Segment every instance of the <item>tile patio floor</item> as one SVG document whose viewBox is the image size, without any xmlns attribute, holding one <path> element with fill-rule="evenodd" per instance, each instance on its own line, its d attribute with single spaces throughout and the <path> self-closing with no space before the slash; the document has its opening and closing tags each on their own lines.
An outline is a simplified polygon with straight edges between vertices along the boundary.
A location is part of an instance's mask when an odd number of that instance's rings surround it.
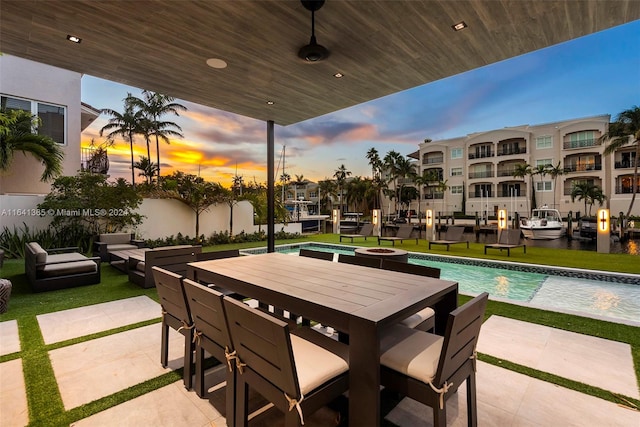
<svg viewBox="0 0 640 427">
<path fill-rule="evenodd" d="M 628 345 L 495 316 L 491 316 L 483 326 L 477 351 L 638 399 L 639 393 Z M 570 390 L 489 364 L 478 362 L 477 385 L 479 425 L 498 426 L 640 426 L 640 413 L 594 397 Z M 52 350 L 49 354 L 65 408 L 70 409 L 168 372 L 159 364 L 160 324 L 154 324 Z M 98 426 L 224 426 L 224 375 L 220 369 L 212 369 L 207 375 L 207 384 L 210 388 L 207 399 L 199 399 L 194 391 L 187 391 L 179 381 L 74 423 L 75 427 Z M 143 296 L 39 316 L 38 320 L 45 342 L 53 343 L 159 317 L 160 305 Z M 4 427 L 23 426 L 29 423 L 21 359 L 0 363 L 0 425 Z M 431 425 L 431 409 L 405 398 L 386 416 L 387 420 L 401 426 Z M 448 426 L 466 426 L 466 400 L 463 386 L 448 402 Z M 19 351 L 18 330 L 14 320 L 0 323 L 0 355 Z M 173 331 L 170 347 L 170 369 L 181 367 L 183 337 Z M 305 419 L 305 426 L 330 425 L 336 414 L 328 407 Z M 279 424 L 282 419 L 276 410 L 269 410 L 255 417 L 251 425 L 270 427 Z M 125 312 L 137 312 L 129 317 L 122 317 Z"/>
</svg>

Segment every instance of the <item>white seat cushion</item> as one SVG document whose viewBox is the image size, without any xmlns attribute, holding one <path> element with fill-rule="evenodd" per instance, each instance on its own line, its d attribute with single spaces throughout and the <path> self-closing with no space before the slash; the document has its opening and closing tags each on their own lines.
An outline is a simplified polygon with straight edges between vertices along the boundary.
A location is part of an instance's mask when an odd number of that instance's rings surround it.
<svg viewBox="0 0 640 427">
<path fill-rule="evenodd" d="M 329 351 L 311 342 L 291 334 L 291 341 L 294 357 L 300 390 L 303 396 L 331 379 L 347 371 L 348 367 L 347 362 L 340 357 Z"/>
<path fill-rule="evenodd" d="M 428 307 L 415 314 L 403 320 L 401 323 L 403 325 L 410 328 L 414 328 L 426 320 L 434 316 L 435 316 L 435 312 L 432 308 Z"/>
<path fill-rule="evenodd" d="M 444 338 L 440 336 L 398 325 L 390 328 L 385 332 L 381 340 L 381 350 L 382 354 L 380 360 L 381 365 L 426 383 L 431 382 L 435 376 L 439 361 Z"/>
</svg>

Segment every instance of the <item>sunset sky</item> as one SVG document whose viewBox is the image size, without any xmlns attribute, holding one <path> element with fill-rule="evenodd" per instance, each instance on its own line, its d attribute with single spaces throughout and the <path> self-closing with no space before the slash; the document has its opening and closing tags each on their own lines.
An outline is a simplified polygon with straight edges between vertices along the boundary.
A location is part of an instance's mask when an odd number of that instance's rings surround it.
<svg viewBox="0 0 640 427">
<path fill-rule="evenodd" d="M 470 133 L 526 124 L 532 125 L 610 113 L 613 119 L 619 112 L 640 104 L 640 20 L 625 25 L 474 70 L 287 127 L 275 126 L 276 168 L 282 147 L 286 145 L 286 171 L 293 179 L 297 174 L 314 181 L 332 177 L 342 163 L 355 176 L 367 176 L 371 174 L 365 153 L 374 146 L 382 156 L 392 149 L 406 155 L 413 152 L 426 137 L 435 140 L 464 136 Z M 184 139 L 172 139 L 170 145 L 160 143 L 162 174 L 178 170 L 200 175 L 206 179 L 229 186 L 236 169 L 245 181 L 266 182 L 266 126 L 264 122 L 180 100 L 176 100 L 189 109 L 178 117 L 163 117 L 178 123 L 183 129 Z M 82 101 L 99 109 L 108 108 L 123 112 L 123 101 L 128 91 L 141 98 L 141 90 L 85 75 L 82 80 Z M 120 140 L 109 150 L 110 176 L 131 179 L 129 145 Z M 107 122 L 108 116 L 102 115 L 82 133 L 83 145 L 88 145 L 92 138 L 98 143 L 103 142 L 98 132 Z M 138 135 L 134 148 L 136 160 L 147 152 L 144 140 Z M 155 162 L 155 146 L 151 155 Z"/>
</svg>

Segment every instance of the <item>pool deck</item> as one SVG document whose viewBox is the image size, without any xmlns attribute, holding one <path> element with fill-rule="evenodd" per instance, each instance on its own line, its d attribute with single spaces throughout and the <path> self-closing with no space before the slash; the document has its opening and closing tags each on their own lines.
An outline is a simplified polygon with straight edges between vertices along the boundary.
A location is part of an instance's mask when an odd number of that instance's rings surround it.
<svg viewBox="0 0 640 427">
<path fill-rule="evenodd" d="M 160 317 L 160 306 L 148 297 L 143 296 L 37 316 L 38 326 L 45 342 L 63 345 L 47 352 L 65 409 L 69 410 L 157 377 L 181 366 L 184 342 L 181 335 L 172 330 L 169 368 L 163 369 L 159 364 L 160 327 L 157 323 L 67 345 L 64 341 Z M 478 348 L 479 352 L 565 378 L 598 387 L 615 394 L 638 399 L 640 395 L 629 345 L 492 315 L 483 325 Z M 479 425 L 541 426 L 546 425 L 599 425 L 640 426 L 640 412 L 596 397 L 571 390 L 491 364 L 478 362 L 477 386 Z M 225 426 L 223 372 L 218 367 L 207 373 L 207 384 L 210 388 L 206 399 L 199 399 L 194 391 L 184 390 L 181 380 L 72 423 L 74 427 L 159 425 L 164 426 Z M 0 322 L 0 355 L 18 353 L 16 358 L 0 364 L 0 423 L 3 427 L 24 426 L 29 422 L 17 321 Z M 385 415 L 385 420 L 399 426 L 431 425 L 431 410 L 409 399 L 404 399 Z M 465 390 L 461 388 L 448 402 L 448 426 L 466 426 Z M 274 408 L 255 416 L 250 425 L 268 427 L 281 423 L 283 418 Z M 314 415 L 305 418 L 305 426 L 330 425 L 336 415 L 330 408 L 323 408 Z M 122 318 L 122 313 L 132 311 L 137 314 Z M 260 399 L 253 398 L 256 409 L 261 406 Z"/>
</svg>

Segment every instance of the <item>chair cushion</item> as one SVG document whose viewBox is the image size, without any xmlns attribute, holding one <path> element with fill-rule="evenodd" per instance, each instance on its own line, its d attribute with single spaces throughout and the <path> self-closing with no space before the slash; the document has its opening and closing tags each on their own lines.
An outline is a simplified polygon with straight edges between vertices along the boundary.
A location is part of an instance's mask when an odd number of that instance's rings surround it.
<svg viewBox="0 0 640 427">
<path fill-rule="evenodd" d="M 97 271 L 97 264 L 94 262 L 86 259 L 83 261 L 77 261 L 58 264 L 47 264 L 41 274 L 45 277 L 53 277 L 77 274 L 82 273 L 92 273 Z"/>
<path fill-rule="evenodd" d="M 131 239 L 131 233 L 106 233 L 99 235 L 99 242 L 104 243 L 108 245 L 117 244 L 128 244 Z"/>
<path fill-rule="evenodd" d="M 380 360 L 381 365 L 426 383 L 431 382 L 435 376 L 439 361 L 444 338 L 440 336 L 398 325 L 390 328 L 386 331 L 381 340 L 381 348 L 382 354 Z"/>
<path fill-rule="evenodd" d="M 347 362 L 340 357 L 329 351 L 311 342 L 291 334 L 291 341 L 299 384 L 301 393 L 304 395 L 340 374 L 347 372 L 348 368 Z"/>
<path fill-rule="evenodd" d="M 29 243 L 31 250 L 34 252 L 35 256 L 35 260 L 37 264 L 43 264 L 47 262 L 47 252 L 36 242 L 32 242 L 30 243 Z M 43 266 L 38 266 L 38 269 L 43 269 Z"/>
<path fill-rule="evenodd" d="M 144 273 L 145 271 L 145 267 L 146 265 L 144 261 L 141 261 L 135 264 L 135 269 Z"/>
<path fill-rule="evenodd" d="M 111 244 L 107 245 L 107 251 L 109 252 L 113 252 L 117 251 L 126 250 L 138 249 L 137 246 L 131 244 L 125 243 L 127 244 Z"/>
<path fill-rule="evenodd" d="M 428 307 L 415 314 L 403 320 L 401 324 L 409 328 L 414 328 L 421 323 L 435 315 L 435 311 L 432 308 Z"/>
</svg>

